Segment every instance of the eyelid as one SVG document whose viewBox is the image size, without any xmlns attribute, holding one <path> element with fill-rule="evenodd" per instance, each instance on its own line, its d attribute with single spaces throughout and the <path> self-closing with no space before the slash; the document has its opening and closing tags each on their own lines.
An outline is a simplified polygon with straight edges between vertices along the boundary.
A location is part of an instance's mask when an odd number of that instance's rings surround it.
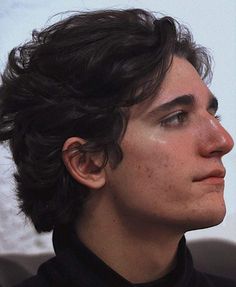
<svg viewBox="0 0 236 287">
<path fill-rule="evenodd" d="M 217 113 L 218 109 L 219 108 L 214 107 L 210 107 L 209 109 L 208 107 L 208 112 L 215 115 Z"/>
<path fill-rule="evenodd" d="M 181 109 L 174 111 L 170 113 L 169 114 L 162 117 L 161 117 L 159 121 L 160 121 L 160 122 L 164 120 L 178 115 L 182 113 L 187 113 L 187 111 L 182 110 L 184 109 Z"/>
<path fill-rule="evenodd" d="M 163 117 L 160 121 L 160 125 L 163 127 L 169 127 L 173 126 L 172 127 L 184 124 L 188 115 L 188 112 L 183 110 L 179 110 L 175 112 L 168 115 L 169 116 Z M 182 116 L 183 118 L 182 120 L 178 119 L 178 116 Z M 175 120 L 177 120 L 177 123 L 174 123 Z"/>
</svg>

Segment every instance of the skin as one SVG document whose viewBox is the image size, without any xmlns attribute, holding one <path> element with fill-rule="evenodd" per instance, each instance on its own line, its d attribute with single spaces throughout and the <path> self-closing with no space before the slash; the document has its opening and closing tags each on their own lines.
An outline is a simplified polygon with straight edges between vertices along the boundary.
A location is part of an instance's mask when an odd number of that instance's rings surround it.
<svg viewBox="0 0 236 287">
<path fill-rule="evenodd" d="M 79 169 L 75 159 L 71 160 L 66 157 L 65 162 L 68 169 L 77 180 L 90 187 L 92 191 L 90 199 L 85 206 L 84 212 L 77 224 L 77 233 L 81 240 L 113 269 L 133 283 L 148 282 L 167 274 L 174 266 L 176 253 L 179 241 L 186 231 L 200 228 L 204 228 L 218 224 L 222 221 L 225 215 L 225 206 L 223 194 L 225 170 L 222 163 L 222 157 L 233 148 L 233 140 L 221 125 L 216 115 L 217 103 L 215 99 L 192 65 L 185 59 L 174 57 L 171 67 L 166 76 L 159 94 L 150 102 L 142 103 L 132 107 L 127 129 L 121 143 L 124 158 L 117 168 L 113 169 L 108 165 L 98 174 L 92 176 L 88 171 L 88 166 L 99 162 L 98 158 L 88 160 L 86 165 Z M 65 148 L 81 140 L 74 137 L 66 142 Z"/>
<path fill-rule="evenodd" d="M 233 143 L 232 139 L 221 125 L 216 117 L 215 107 L 210 105 L 213 96 L 190 63 L 185 60 L 175 57 L 171 68 L 164 82 L 161 92 L 145 111 L 138 106 L 133 108 L 126 133 L 121 145 L 124 153 L 124 159 L 116 170 L 107 170 L 107 188 L 113 196 L 116 205 L 122 209 L 127 208 L 127 212 L 139 219 L 167 224 L 173 228 L 178 226 L 181 232 L 198 228 L 206 227 L 220 223 L 223 219 L 225 214 L 225 207 L 223 195 L 224 181 L 214 182 L 194 180 L 206 176 L 211 172 L 215 170 L 223 171 L 222 157 L 232 149 Z M 183 105 L 178 105 L 166 110 L 156 113 L 152 110 L 183 95 L 190 95 L 195 99 L 195 104 Z M 170 121 L 165 122 L 166 118 Z"/>
</svg>

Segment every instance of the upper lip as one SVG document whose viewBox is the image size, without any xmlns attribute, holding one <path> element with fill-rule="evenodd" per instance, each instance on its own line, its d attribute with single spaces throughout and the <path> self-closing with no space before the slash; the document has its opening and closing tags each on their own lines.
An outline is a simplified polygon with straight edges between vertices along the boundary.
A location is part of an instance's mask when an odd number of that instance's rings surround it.
<svg viewBox="0 0 236 287">
<path fill-rule="evenodd" d="M 215 169 L 213 170 L 205 173 L 195 177 L 193 181 L 201 181 L 208 178 L 213 177 L 224 178 L 226 173 L 225 169 Z"/>
</svg>

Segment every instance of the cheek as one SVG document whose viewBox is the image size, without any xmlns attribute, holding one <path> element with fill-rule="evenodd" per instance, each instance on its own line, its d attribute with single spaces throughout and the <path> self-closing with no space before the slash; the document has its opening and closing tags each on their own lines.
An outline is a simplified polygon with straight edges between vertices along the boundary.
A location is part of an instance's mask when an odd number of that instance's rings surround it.
<svg viewBox="0 0 236 287">
<path fill-rule="evenodd" d="M 172 189 L 172 184 L 169 180 L 170 175 L 173 175 L 174 170 L 175 172 L 179 169 L 176 165 L 177 161 L 174 153 L 172 157 L 172 153 L 162 145 L 152 142 L 152 145 L 144 146 L 143 148 L 139 148 L 144 145 L 139 144 L 131 146 L 131 145 L 125 147 L 124 154 L 124 158 L 122 164 L 122 170 L 126 185 L 132 188 L 137 191 L 140 190 L 144 193 L 147 192 L 157 191 L 157 189 L 163 190 L 167 190 Z"/>
<path fill-rule="evenodd" d="M 170 201 L 180 198 L 184 185 L 188 185 L 188 177 L 190 173 L 190 169 L 193 163 L 190 153 L 192 152 L 191 144 L 189 139 L 183 138 L 183 132 L 181 136 L 175 133 L 166 133 L 154 131 L 154 132 L 147 131 L 147 129 L 140 128 L 139 137 L 134 134 L 135 129 L 129 128 L 123 141 L 121 146 L 123 153 L 123 159 L 115 171 L 113 179 L 116 185 L 122 189 L 127 191 L 127 196 L 135 194 L 150 197 L 160 196 Z"/>
<path fill-rule="evenodd" d="M 187 208 L 187 204 L 191 199 L 191 183 L 189 179 L 190 173 L 190 168 L 193 160 L 189 161 L 189 147 L 179 141 L 176 149 L 176 140 L 157 140 L 153 139 L 143 142 L 139 138 L 134 142 L 123 142 L 122 147 L 124 157 L 116 169 L 111 172 L 108 185 L 109 195 L 114 206 L 123 211 L 134 214 L 146 214 L 158 216 L 163 216 L 173 212 L 177 209 L 185 210 Z M 191 163 L 190 167 L 187 163 Z"/>
<path fill-rule="evenodd" d="M 178 145 L 178 151 L 170 138 L 168 141 L 167 139 L 159 136 L 149 136 L 149 138 L 144 141 L 138 139 L 132 144 L 129 142 L 124 142 L 122 148 L 124 156 L 123 164 L 127 170 L 132 169 L 136 173 L 142 174 L 143 177 L 151 179 L 159 174 L 160 175 L 168 173 L 173 170 L 177 171 L 179 167 L 184 165 L 185 158 L 181 158 L 183 157 L 181 149 L 185 150 L 186 153 L 186 148 Z"/>
</svg>

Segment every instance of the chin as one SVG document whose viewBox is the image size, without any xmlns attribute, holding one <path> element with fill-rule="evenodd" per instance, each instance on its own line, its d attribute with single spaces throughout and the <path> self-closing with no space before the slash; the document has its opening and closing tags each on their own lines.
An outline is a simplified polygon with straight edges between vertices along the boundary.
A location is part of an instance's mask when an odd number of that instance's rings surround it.
<svg viewBox="0 0 236 287">
<path fill-rule="evenodd" d="M 192 222 L 189 222 L 189 226 L 187 231 L 195 230 L 199 229 L 203 229 L 215 226 L 220 224 L 224 220 L 226 212 L 226 208 L 222 208 L 217 210 L 216 209 L 212 210 L 207 210 L 209 211 L 205 213 L 207 214 L 200 214 L 198 218 L 192 220 Z"/>
<path fill-rule="evenodd" d="M 202 223 L 200 227 L 198 228 L 201 229 L 207 228 L 211 227 L 216 226 L 222 223 L 224 219 L 225 215 L 221 216 L 219 216 L 217 217 L 211 218 Z"/>
<path fill-rule="evenodd" d="M 205 197 L 205 198 L 204 202 L 199 202 L 198 209 L 195 209 L 196 213 L 195 214 L 195 227 L 193 224 L 194 229 L 201 229 L 215 226 L 220 224 L 224 220 L 226 213 L 226 208 L 223 193 L 216 192 L 218 193 L 209 193 L 208 196 L 210 197 Z"/>
</svg>

